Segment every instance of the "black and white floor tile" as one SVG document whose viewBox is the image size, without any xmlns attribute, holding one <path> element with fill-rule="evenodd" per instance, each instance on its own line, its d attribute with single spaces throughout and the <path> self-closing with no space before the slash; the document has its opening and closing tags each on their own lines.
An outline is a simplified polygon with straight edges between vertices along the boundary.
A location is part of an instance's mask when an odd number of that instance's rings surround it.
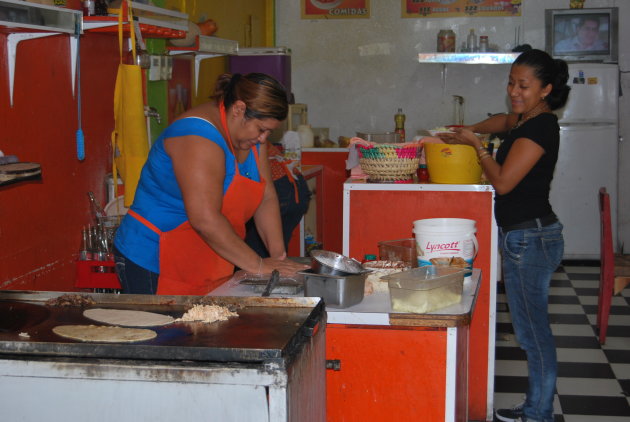
<svg viewBox="0 0 630 422">
<path fill-rule="evenodd" d="M 613 297 L 606 344 L 600 346 L 596 333 L 596 319 L 599 279 L 599 266 L 581 266 L 576 263 L 566 262 L 555 272 L 551 285 L 549 301 L 550 318 L 556 342 L 559 365 L 558 369 L 557 392 L 554 403 L 556 422 L 630 422 L 630 287 L 626 288 L 621 295 Z M 510 407 L 521 402 L 527 387 L 527 370 L 524 352 L 520 349 L 514 337 L 503 284 L 499 283 L 497 298 L 497 319 L 494 408 Z"/>
</svg>

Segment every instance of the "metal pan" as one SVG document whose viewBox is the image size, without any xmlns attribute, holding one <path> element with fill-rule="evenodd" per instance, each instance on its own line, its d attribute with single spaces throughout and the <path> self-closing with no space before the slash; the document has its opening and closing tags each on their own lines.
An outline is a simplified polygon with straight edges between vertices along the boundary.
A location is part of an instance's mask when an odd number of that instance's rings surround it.
<svg viewBox="0 0 630 422">
<path fill-rule="evenodd" d="M 359 262 L 353 259 L 337 253 L 329 251 L 318 250 L 314 250 L 311 252 L 312 262 L 312 268 L 315 273 L 342 276 L 364 273 L 366 271 Z"/>
</svg>

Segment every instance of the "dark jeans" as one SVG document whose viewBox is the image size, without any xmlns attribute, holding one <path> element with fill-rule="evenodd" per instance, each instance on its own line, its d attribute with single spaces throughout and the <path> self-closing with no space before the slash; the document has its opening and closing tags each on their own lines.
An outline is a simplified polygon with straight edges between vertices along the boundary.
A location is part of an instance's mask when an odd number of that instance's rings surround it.
<svg viewBox="0 0 630 422">
<path fill-rule="evenodd" d="M 298 189 L 299 203 L 295 202 L 295 193 L 293 185 L 286 176 L 274 181 L 274 184 L 279 200 L 282 225 L 285 248 L 287 248 L 293 231 L 307 211 L 311 196 L 311 193 L 303 176 L 299 175 L 295 181 Z M 246 233 L 245 242 L 262 257 L 265 258 L 270 256 L 263 242 L 258 233 L 253 218 L 246 223 Z"/>
<path fill-rule="evenodd" d="M 557 373 L 557 360 L 554 339 L 550 326 L 548 312 L 548 293 L 551 277 L 561 262 L 564 246 L 561 223 L 557 222 L 544 227 L 504 232 L 500 230 L 500 242 L 503 254 L 503 274 L 512 323 L 518 343 L 527 354 L 528 378 L 529 387 L 522 411 L 529 421 L 553 422 L 553 403 Z"/>
<path fill-rule="evenodd" d="M 115 263 L 115 269 L 122 289 L 122 293 L 127 294 L 156 294 L 159 274 L 155 273 L 140 266 L 122 255 L 118 249 L 114 246 L 113 250 Z"/>
</svg>

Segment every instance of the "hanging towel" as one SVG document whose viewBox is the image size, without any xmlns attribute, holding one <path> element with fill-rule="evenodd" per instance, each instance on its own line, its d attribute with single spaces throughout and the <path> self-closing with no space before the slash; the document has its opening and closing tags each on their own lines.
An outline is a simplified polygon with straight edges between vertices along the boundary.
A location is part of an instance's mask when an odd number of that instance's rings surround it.
<svg viewBox="0 0 630 422">
<path fill-rule="evenodd" d="M 115 126 L 112 136 L 113 158 L 113 180 L 117 180 L 118 173 L 124 184 L 124 206 L 128 208 L 132 204 L 142 168 L 148 156 L 149 149 L 148 138 L 144 113 L 142 68 L 135 64 L 123 64 L 123 16 L 125 7 L 119 7 L 118 26 L 120 61 L 117 74 L 114 97 L 114 110 Z M 136 63 L 136 43 L 131 4 L 130 0 L 125 0 L 129 27 L 133 63 Z"/>
</svg>

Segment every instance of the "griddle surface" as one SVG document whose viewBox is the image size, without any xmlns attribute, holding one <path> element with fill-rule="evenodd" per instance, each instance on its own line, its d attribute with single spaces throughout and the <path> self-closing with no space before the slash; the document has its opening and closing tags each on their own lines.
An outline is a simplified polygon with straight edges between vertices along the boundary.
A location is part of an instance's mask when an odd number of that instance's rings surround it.
<svg viewBox="0 0 630 422">
<path fill-rule="evenodd" d="M 244 306 L 236 311 L 240 316 L 209 324 L 198 322 L 176 322 L 165 326 L 147 327 L 157 332 L 157 338 L 148 341 L 133 343 L 93 343 L 75 341 L 58 336 L 52 332 L 52 328 L 59 325 L 102 325 L 83 316 L 84 307 L 52 307 L 44 305 L 42 301 L 7 300 L 6 294 L 0 292 L 0 353 L 40 355 L 45 356 L 74 356 L 111 358 L 253 362 L 282 359 L 291 354 L 294 348 L 308 336 L 313 327 L 323 316 L 323 303 L 309 306 L 297 299 L 253 298 L 216 298 L 221 304 L 232 299 L 237 306 Z M 209 302 L 210 298 L 201 296 L 197 301 L 191 296 L 149 297 L 142 295 L 87 294 L 96 300 L 94 307 L 136 310 L 161 313 L 178 318 L 195 303 Z M 134 303 L 128 303 L 131 296 L 137 299 Z M 22 337 L 19 333 L 26 333 L 29 337 Z M 149 303 L 158 300 L 162 303 Z M 117 302 L 116 296 L 123 300 Z"/>
</svg>

